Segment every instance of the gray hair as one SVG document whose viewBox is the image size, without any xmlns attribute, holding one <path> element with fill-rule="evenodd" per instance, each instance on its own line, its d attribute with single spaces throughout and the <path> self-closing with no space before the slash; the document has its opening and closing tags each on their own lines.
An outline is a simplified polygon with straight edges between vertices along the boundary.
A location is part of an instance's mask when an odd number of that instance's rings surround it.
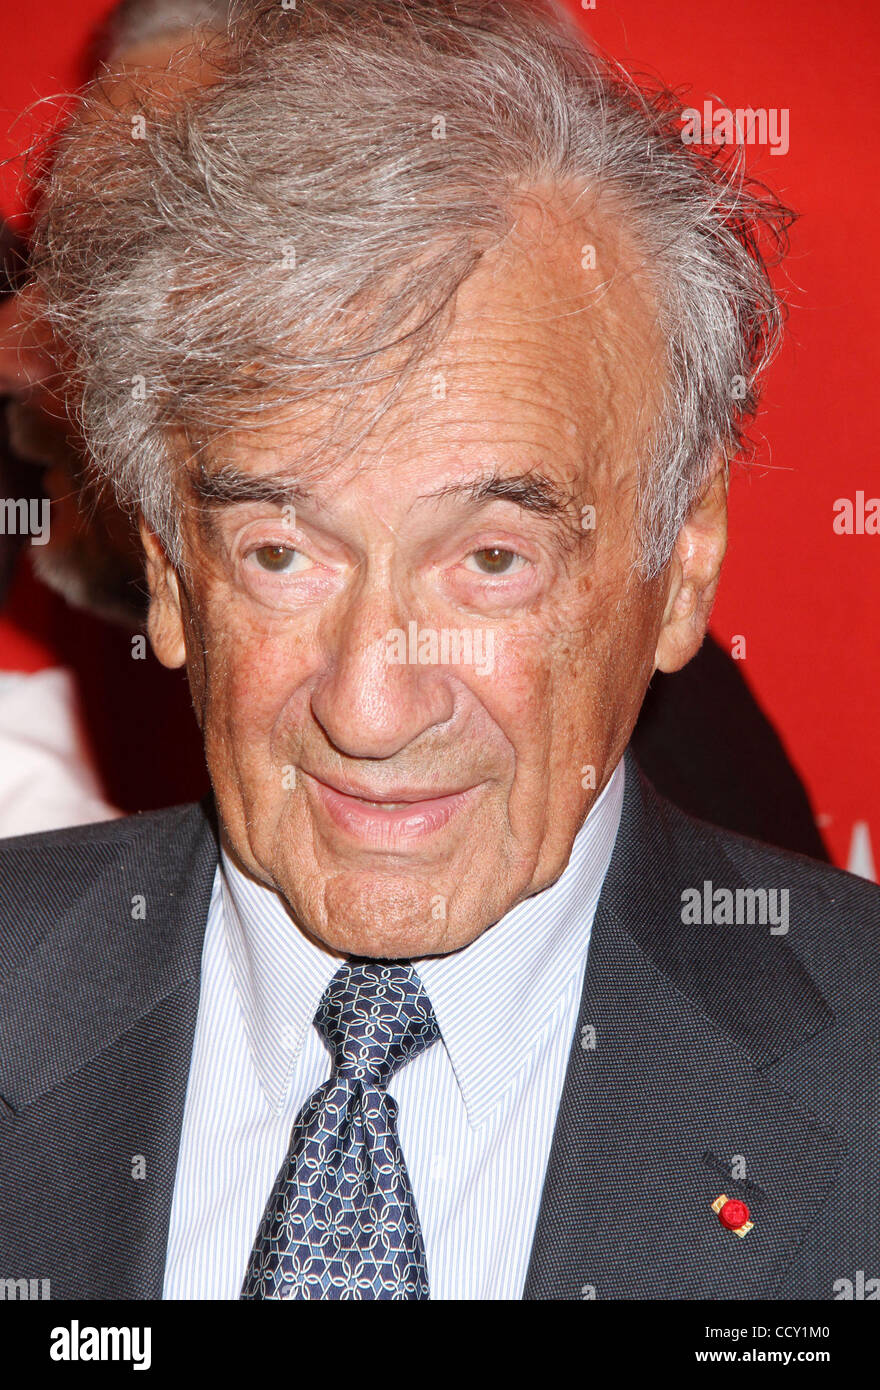
<svg viewBox="0 0 880 1390">
<path fill-rule="evenodd" d="M 318 398 L 336 403 L 340 432 L 355 387 L 390 379 L 379 414 L 450 321 L 456 291 L 486 252 L 510 234 L 518 190 L 550 186 L 603 194 L 637 237 L 656 289 L 666 349 L 664 399 L 639 458 L 639 560 L 646 578 L 661 572 L 719 450 L 729 459 L 743 447 L 744 432 L 757 407 L 759 378 L 779 343 L 783 314 L 768 268 L 784 247 L 791 214 L 767 190 L 747 178 L 740 151 L 702 150 L 681 140 L 681 104 L 670 91 L 636 83 L 617 66 L 592 52 L 555 10 L 522 0 L 303 0 L 288 10 L 276 3 L 241 5 L 208 82 L 176 98 L 142 92 L 146 139 L 131 139 L 128 113 L 101 116 L 63 135 L 45 181 L 33 239 L 33 271 L 81 401 L 81 428 L 99 475 L 110 480 L 121 502 L 141 512 L 177 564 L 182 563 L 178 479 L 184 457 L 218 436 Z M 432 139 L 432 123 L 442 116 L 447 138 Z"/>
</svg>

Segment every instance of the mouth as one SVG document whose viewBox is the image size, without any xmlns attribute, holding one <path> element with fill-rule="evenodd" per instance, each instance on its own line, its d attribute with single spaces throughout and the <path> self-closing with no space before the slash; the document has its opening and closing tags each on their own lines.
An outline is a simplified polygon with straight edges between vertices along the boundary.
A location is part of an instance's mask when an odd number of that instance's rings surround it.
<svg viewBox="0 0 880 1390">
<path fill-rule="evenodd" d="M 337 828 L 364 845 L 387 849 L 398 848 L 407 842 L 419 841 L 444 829 L 473 799 L 479 790 L 477 786 L 460 789 L 438 789 L 403 787 L 368 789 L 330 783 L 304 773 L 303 777 L 314 791 L 315 799 Z"/>
</svg>

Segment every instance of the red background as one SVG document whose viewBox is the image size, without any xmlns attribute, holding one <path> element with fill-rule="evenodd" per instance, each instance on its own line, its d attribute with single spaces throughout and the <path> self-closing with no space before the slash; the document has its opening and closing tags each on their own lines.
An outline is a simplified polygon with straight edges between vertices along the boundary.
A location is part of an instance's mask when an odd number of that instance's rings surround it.
<svg viewBox="0 0 880 1390">
<path fill-rule="evenodd" d="M 880 13 L 875 0 L 851 0 L 830 8 L 825 0 L 675 0 L 596 0 L 596 9 L 579 11 L 594 40 L 629 67 L 690 88 L 689 104 L 700 107 L 706 95 L 729 107 L 789 108 L 791 149 L 782 157 L 754 147 L 749 165 L 802 214 L 792 234 L 790 323 L 786 346 L 771 371 L 757 434 L 764 439 L 754 465 L 734 479 L 731 500 L 731 545 L 711 628 L 728 650 L 734 635 L 745 636 L 747 656 L 740 669 L 777 729 L 809 791 L 822 831 L 837 863 L 848 865 L 855 825 L 867 825 L 876 862 L 880 862 L 880 747 L 875 710 L 880 677 L 876 616 L 880 602 L 880 536 L 837 536 L 831 528 L 835 498 L 880 495 L 880 474 L 875 457 L 878 312 L 876 83 Z M 137 711 L 151 708 L 144 687 L 164 703 L 171 774 L 138 766 L 137 785 L 142 806 L 191 794 L 199 778 L 199 755 L 180 681 L 129 657 L 129 638 L 71 611 L 25 578 L 18 585 L 11 612 L 0 625 L 0 666 L 32 669 L 60 659 L 75 665 L 94 710 L 107 690 L 115 691 L 105 710 L 103 769 L 112 781 L 138 752 Z M 38 98 L 71 88 L 79 76 L 78 57 L 89 28 L 107 10 L 106 0 L 45 0 L 31 8 L 4 0 L 0 5 L 4 42 L 0 60 L 1 156 L 19 150 L 46 116 L 38 111 L 7 125 Z M 0 206 L 7 215 L 21 206 L 13 169 L 0 170 Z"/>
</svg>

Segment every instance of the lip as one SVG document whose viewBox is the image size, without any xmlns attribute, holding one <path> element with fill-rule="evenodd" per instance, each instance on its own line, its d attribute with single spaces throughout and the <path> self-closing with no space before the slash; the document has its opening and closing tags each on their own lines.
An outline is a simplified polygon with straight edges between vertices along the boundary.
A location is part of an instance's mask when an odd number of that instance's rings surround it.
<svg viewBox="0 0 880 1390">
<path fill-rule="evenodd" d="M 363 844 L 386 849 L 399 847 L 402 843 L 422 840 L 444 828 L 473 798 L 478 791 L 477 787 L 448 791 L 406 788 L 382 789 L 381 799 L 377 795 L 378 788 L 370 797 L 364 789 L 343 788 L 322 781 L 310 774 L 303 774 L 315 792 L 318 801 L 336 827 Z M 392 806 L 382 803 L 403 803 Z"/>
</svg>

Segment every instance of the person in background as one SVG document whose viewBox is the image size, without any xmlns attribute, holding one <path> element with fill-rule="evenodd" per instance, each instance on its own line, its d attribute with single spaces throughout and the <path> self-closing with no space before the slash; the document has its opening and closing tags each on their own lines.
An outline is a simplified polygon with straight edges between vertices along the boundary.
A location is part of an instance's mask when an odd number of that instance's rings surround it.
<svg viewBox="0 0 880 1390">
<path fill-rule="evenodd" d="M 105 799 L 84 731 L 73 673 L 62 666 L 53 666 L 35 671 L 0 669 L 0 836 L 107 820 L 119 813 Z M 65 547 L 53 533 L 48 501 L 39 474 L 12 444 L 10 429 L 0 430 L 0 503 L 3 524 L 0 536 L 0 612 L 5 605 L 17 566 L 26 550 L 36 557 L 51 548 L 64 557 Z M 36 394 L 44 378 L 45 364 L 38 346 L 25 347 L 16 334 L 19 310 L 14 293 L 25 250 L 4 223 L 0 325 L 0 392 L 12 398 Z M 33 419 L 45 423 L 45 438 L 62 439 L 45 406 L 33 409 Z M 66 490 L 73 493 L 72 478 Z"/>
<path fill-rule="evenodd" d="M 0 612 L 10 592 L 17 566 L 27 557 L 37 578 L 73 606 L 135 631 L 143 626 L 146 610 L 140 545 L 130 522 L 106 491 L 95 487 L 89 478 L 83 446 L 66 412 L 60 383 L 54 377 L 38 321 L 29 316 L 19 285 L 26 270 L 27 249 L 6 221 L 0 224 L 2 264 L 0 294 Z M 106 820 L 121 814 L 106 798 L 84 724 L 75 672 L 56 664 L 36 671 L 0 669 L 0 837 Z M 141 85 L 160 78 L 170 59 L 183 47 L 196 46 L 223 30 L 228 10 L 227 0 L 126 0 L 112 11 L 90 41 L 88 65 L 95 74 L 107 69 L 107 99 L 117 100 L 129 74 Z M 47 517 L 40 536 L 30 535 L 24 517 Z"/>
</svg>

